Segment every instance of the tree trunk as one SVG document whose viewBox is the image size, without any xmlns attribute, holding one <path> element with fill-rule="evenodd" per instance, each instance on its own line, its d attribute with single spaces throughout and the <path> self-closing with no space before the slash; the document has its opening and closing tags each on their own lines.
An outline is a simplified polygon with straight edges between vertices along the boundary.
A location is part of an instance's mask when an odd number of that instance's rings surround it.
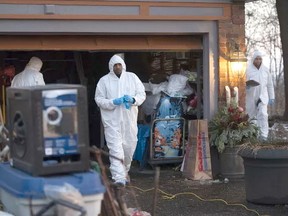
<svg viewBox="0 0 288 216">
<path fill-rule="evenodd" d="M 284 75 L 285 95 L 285 106 L 284 117 L 283 115 L 284 120 L 288 120 L 288 98 L 287 100 L 288 94 L 288 22 L 287 15 L 288 1 L 286 0 L 276 0 L 276 5 L 278 16 L 280 27 L 280 33 L 282 45 L 283 54 L 284 68 Z"/>
</svg>

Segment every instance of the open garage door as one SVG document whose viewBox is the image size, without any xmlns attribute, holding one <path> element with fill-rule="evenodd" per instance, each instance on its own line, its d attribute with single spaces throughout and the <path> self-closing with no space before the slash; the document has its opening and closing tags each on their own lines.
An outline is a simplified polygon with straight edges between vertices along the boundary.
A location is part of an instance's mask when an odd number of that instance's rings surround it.
<svg viewBox="0 0 288 216">
<path fill-rule="evenodd" d="M 140 36 L 112 35 L 108 36 L 90 35 L 56 35 L 39 35 L 35 36 L 27 35 L 13 35 L 7 36 L 2 35 L 0 38 L 0 50 L 18 51 L 33 50 L 75 50 L 73 51 L 82 50 L 96 50 L 100 51 L 111 50 L 178 50 L 202 50 L 202 36 L 182 35 L 158 35 Z"/>
</svg>

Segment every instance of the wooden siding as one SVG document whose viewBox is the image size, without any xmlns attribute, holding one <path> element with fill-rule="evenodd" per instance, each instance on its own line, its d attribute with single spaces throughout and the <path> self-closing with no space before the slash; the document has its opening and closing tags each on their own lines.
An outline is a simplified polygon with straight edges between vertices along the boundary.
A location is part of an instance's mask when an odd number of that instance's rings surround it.
<svg viewBox="0 0 288 216">
<path fill-rule="evenodd" d="M 135 15 L 122 15 L 88 14 L 59 14 L 51 12 L 45 15 L 45 10 L 41 12 L 43 14 L 19 13 L 13 13 L 13 11 L 10 13 L 0 14 L 0 19 L 45 19 L 76 20 L 226 20 L 231 18 L 231 4 L 223 3 L 200 3 L 178 2 L 180 3 L 172 2 L 144 2 L 140 1 L 126 2 L 119 1 L 115 2 L 111 1 L 71 1 L 59 0 L 61 1 L 47 0 L 0 0 L 0 4 L 13 5 L 13 4 L 22 5 L 43 5 L 43 7 L 50 6 L 54 7 L 61 6 L 101 6 L 114 7 L 117 11 L 117 7 L 128 7 L 126 8 L 133 7 L 139 8 L 139 14 Z M 169 11 L 167 11 L 167 14 L 156 14 L 151 12 L 155 7 L 164 8 L 162 9 L 169 8 L 174 9 L 179 11 L 179 14 L 175 15 L 169 15 Z M 208 11 L 202 15 L 196 14 L 191 13 L 191 15 L 181 15 L 181 11 L 193 10 L 197 11 L 197 8 L 204 10 L 206 9 Z M 213 8 L 218 11 L 217 15 L 209 15 L 209 11 L 213 12 Z M 223 12 L 219 13 L 219 8 Z"/>
</svg>

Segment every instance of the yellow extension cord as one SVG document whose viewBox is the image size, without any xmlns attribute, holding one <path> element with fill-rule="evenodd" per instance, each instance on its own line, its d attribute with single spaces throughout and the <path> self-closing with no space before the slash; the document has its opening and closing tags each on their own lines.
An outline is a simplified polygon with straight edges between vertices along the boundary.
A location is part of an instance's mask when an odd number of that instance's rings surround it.
<svg viewBox="0 0 288 216">
<path fill-rule="evenodd" d="M 165 194 L 161 197 L 164 199 L 169 199 L 171 200 L 177 197 L 177 196 L 184 195 L 192 195 L 202 201 L 209 202 L 222 202 L 228 206 L 238 206 L 242 207 L 248 211 L 255 213 L 257 216 L 261 216 L 256 210 L 250 209 L 243 204 L 231 204 L 226 201 L 222 199 L 204 199 L 199 196 L 196 194 L 192 192 L 185 192 L 174 194 L 170 194 L 160 189 L 157 190 L 160 192 L 162 193 L 160 194 Z M 130 186 L 128 187 L 136 189 L 142 192 L 147 192 L 155 190 L 152 188 L 145 190 L 135 186 Z M 266 215 L 261 215 L 264 216 L 268 216 Z"/>
</svg>

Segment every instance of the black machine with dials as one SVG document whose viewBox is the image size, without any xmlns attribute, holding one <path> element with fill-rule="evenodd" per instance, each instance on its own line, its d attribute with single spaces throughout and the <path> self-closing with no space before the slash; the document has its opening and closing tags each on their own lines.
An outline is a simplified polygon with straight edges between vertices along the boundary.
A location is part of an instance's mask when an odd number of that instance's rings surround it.
<svg viewBox="0 0 288 216">
<path fill-rule="evenodd" d="M 87 94 L 86 87 L 80 85 L 62 84 L 52 84 L 43 86 L 7 88 L 7 115 L 11 155 L 11 162 L 14 167 L 29 173 L 35 176 L 42 175 L 50 175 L 64 173 L 87 171 L 90 168 L 89 151 L 88 114 L 87 101 Z"/>
</svg>

